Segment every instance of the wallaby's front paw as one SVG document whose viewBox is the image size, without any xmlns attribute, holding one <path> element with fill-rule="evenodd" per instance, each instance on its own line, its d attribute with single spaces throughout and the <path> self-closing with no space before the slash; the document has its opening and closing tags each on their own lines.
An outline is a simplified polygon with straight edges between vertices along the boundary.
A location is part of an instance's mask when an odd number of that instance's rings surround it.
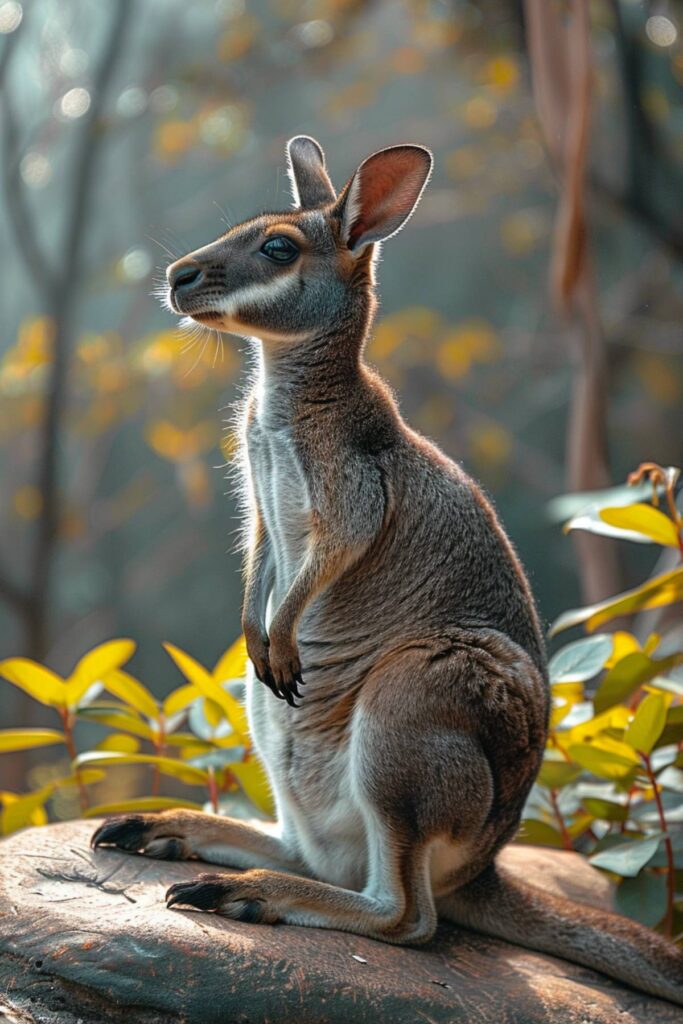
<svg viewBox="0 0 683 1024">
<path fill-rule="evenodd" d="M 278 919 L 278 915 L 266 899 L 266 895 L 259 883 L 260 876 L 258 871 L 249 871 L 241 873 L 202 874 L 192 881 L 176 883 L 169 888 L 166 894 L 166 904 L 168 908 L 178 904 L 206 912 L 215 912 L 233 919 L 253 923 L 273 923 Z"/>
<path fill-rule="evenodd" d="M 278 699 L 286 699 L 284 694 L 280 693 L 276 685 L 269 663 L 269 640 L 263 636 L 259 627 L 254 627 L 243 621 L 243 630 L 245 637 L 248 655 L 253 665 L 257 679 L 266 685 Z"/>
<path fill-rule="evenodd" d="M 91 838 L 91 846 L 94 850 L 101 846 L 110 846 L 129 852 L 137 852 L 150 857 L 168 860 L 182 860 L 192 858 L 193 852 L 187 842 L 181 836 L 169 834 L 172 830 L 170 821 L 165 822 L 161 815 L 149 814 L 129 814 L 108 819 L 96 830 Z"/>
<path fill-rule="evenodd" d="M 301 672 L 301 665 L 296 644 L 290 641 L 281 641 L 274 639 L 272 634 L 269 651 L 269 666 L 272 677 L 279 693 L 292 707 L 297 707 L 293 697 L 301 698 L 302 695 L 298 689 L 299 685 L 304 685 Z"/>
</svg>

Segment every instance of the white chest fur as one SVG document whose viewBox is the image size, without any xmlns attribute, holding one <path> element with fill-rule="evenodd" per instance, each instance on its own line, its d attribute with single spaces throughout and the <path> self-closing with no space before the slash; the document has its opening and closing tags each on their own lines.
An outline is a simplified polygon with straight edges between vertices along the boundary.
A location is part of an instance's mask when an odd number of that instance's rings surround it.
<svg viewBox="0 0 683 1024">
<path fill-rule="evenodd" d="M 278 604 L 293 580 L 305 556 L 311 523 L 311 505 L 308 486 L 290 429 L 286 427 L 272 428 L 257 422 L 249 428 L 248 445 L 249 467 L 252 485 L 268 537 L 275 565 L 275 580 L 273 588 L 273 600 Z"/>
</svg>

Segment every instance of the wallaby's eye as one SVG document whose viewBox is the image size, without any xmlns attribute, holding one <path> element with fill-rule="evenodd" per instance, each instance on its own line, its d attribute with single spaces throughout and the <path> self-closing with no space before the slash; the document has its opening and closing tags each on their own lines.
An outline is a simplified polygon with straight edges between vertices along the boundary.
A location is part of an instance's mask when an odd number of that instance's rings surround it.
<svg viewBox="0 0 683 1024">
<path fill-rule="evenodd" d="M 299 249 L 287 236 L 275 236 L 268 239 L 262 246 L 260 252 L 269 259 L 275 262 L 283 264 L 292 262 L 299 254 Z"/>
</svg>

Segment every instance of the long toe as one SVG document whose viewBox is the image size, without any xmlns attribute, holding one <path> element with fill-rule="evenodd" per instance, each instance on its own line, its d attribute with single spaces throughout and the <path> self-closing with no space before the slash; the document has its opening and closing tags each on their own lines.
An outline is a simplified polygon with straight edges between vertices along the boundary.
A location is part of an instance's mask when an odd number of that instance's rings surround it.
<svg viewBox="0 0 683 1024">
<path fill-rule="evenodd" d="M 166 902 L 167 908 L 180 904 L 196 908 L 205 911 L 218 910 L 226 888 L 219 882 L 199 879 L 191 882 L 183 882 L 177 883 L 170 887 L 166 894 Z"/>
<path fill-rule="evenodd" d="M 134 851 L 141 849 L 144 844 L 144 837 L 147 826 L 144 818 L 140 815 L 127 815 L 122 817 L 108 819 L 96 830 L 91 838 L 91 847 L 95 849 L 104 845 L 111 845 L 123 850 Z"/>
</svg>

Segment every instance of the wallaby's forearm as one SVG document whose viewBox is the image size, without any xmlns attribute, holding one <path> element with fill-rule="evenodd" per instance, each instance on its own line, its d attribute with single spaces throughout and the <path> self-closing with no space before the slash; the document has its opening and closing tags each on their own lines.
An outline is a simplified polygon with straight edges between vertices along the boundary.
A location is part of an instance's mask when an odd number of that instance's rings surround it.
<svg viewBox="0 0 683 1024">
<path fill-rule="evenodd" d="M 242 618 L 242 628 L 246 640 L 248 655 L 254 664 L 259 680 L 266 681 L 268 662 L 268 636 L 265 620 L 268 596 L 274 580 L 274 558 L 271 544 L 260 513 L 254 508 L 253 515 L 251 543 L 245 561 L 245 589 Z"/>
</svg>

